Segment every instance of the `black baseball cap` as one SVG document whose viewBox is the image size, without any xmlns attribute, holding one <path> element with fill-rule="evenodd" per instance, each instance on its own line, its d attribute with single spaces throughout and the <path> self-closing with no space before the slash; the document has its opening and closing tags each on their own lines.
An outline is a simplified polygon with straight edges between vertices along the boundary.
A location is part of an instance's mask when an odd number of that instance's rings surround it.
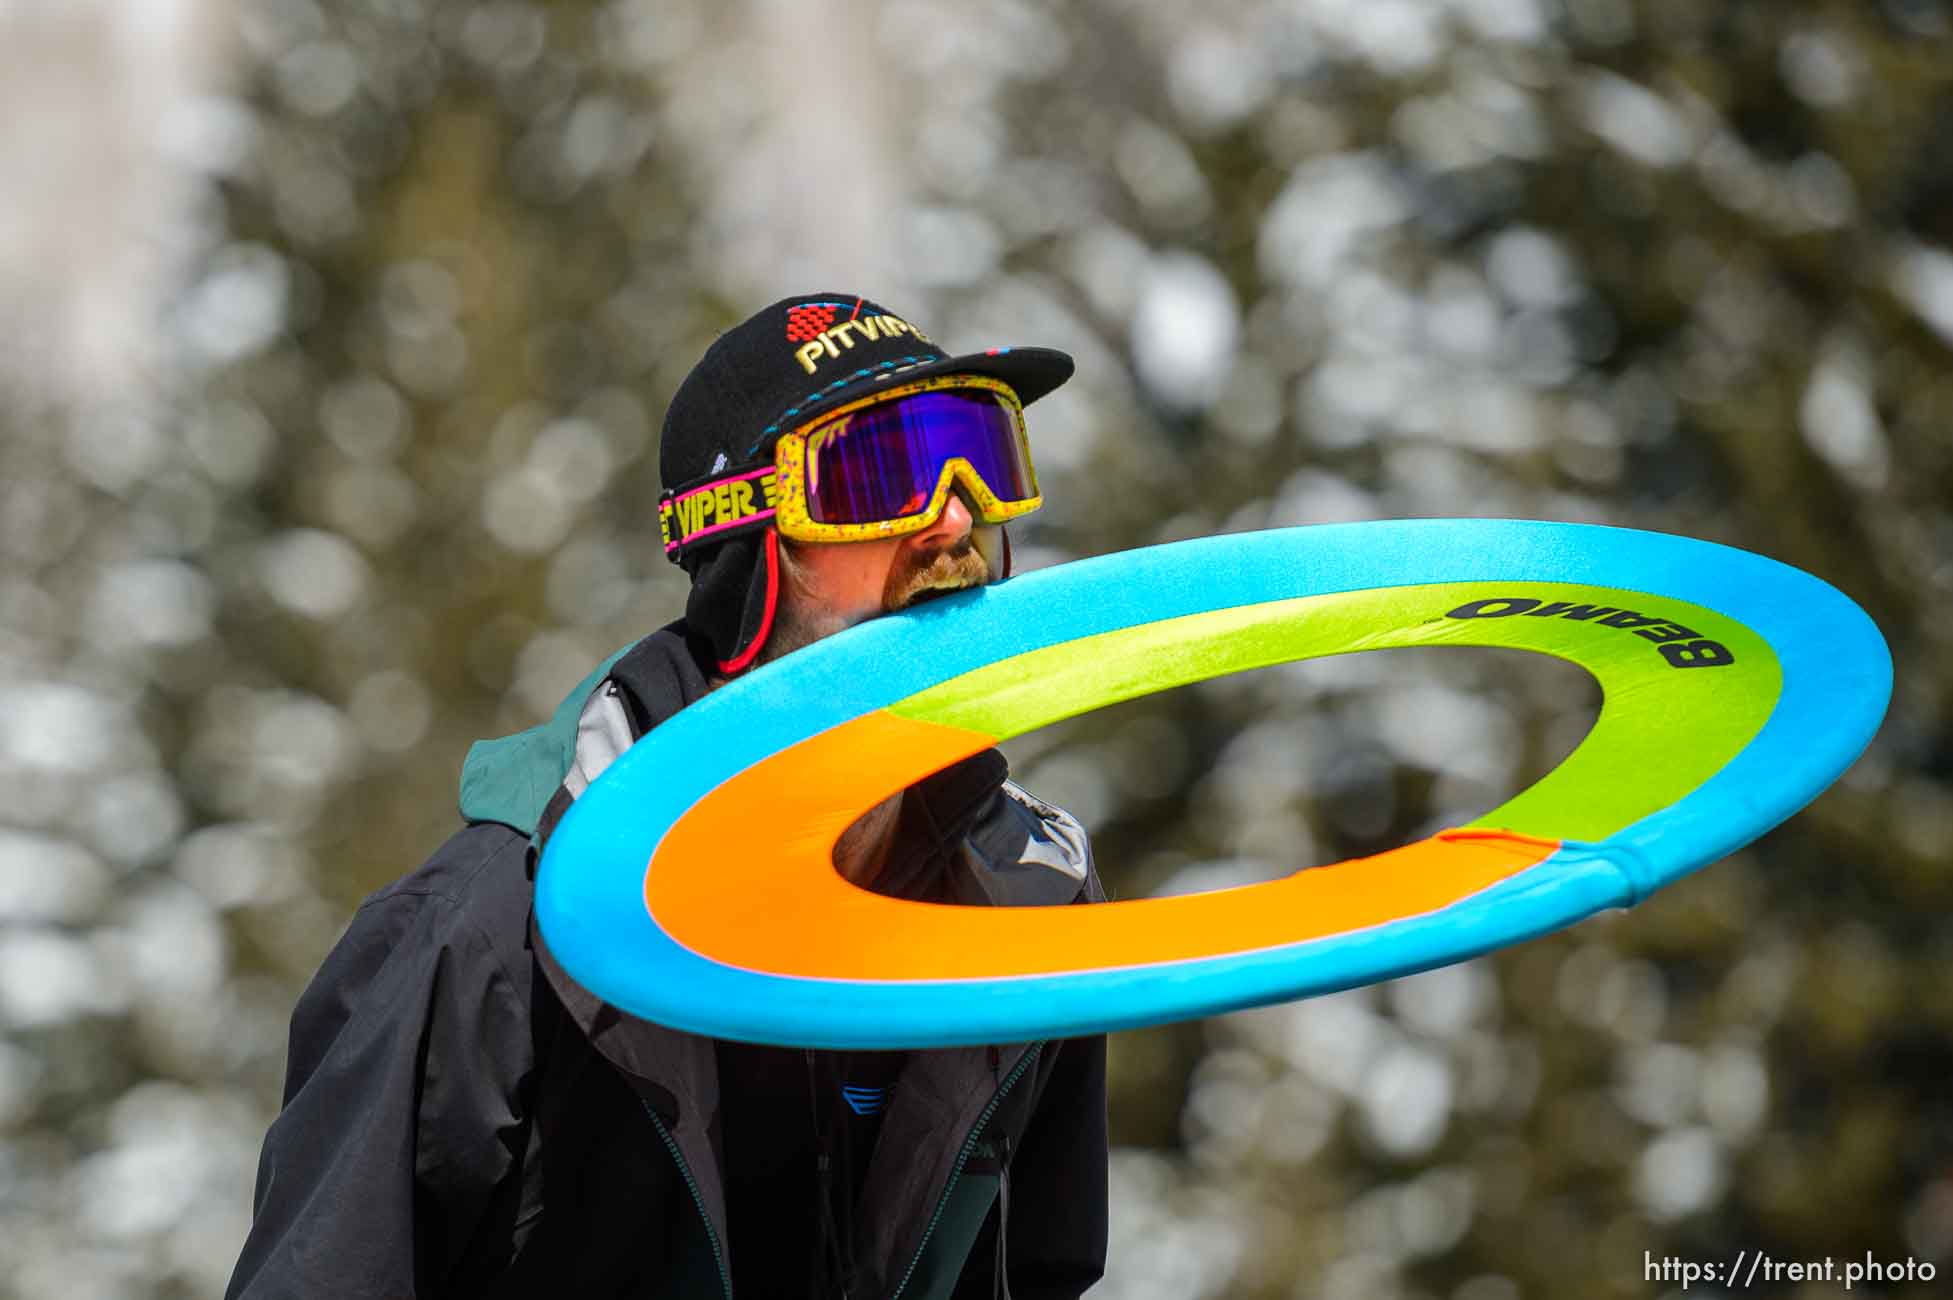
<svg viewBox="0 0 1953 1300">
<path fill-rule="evenodd" d="M 660 448 L 660 476 L 667 496 L 731 474 L 771 463 L 777 438 L 831 409 L 873 394 L 874 390 L 940 375 L 986 376 L 1007 383 L 1026 406 L 1066 382 L 1075 366 L 1066 352 L 1036 347 L 999 347 L 952 357 L 910 321 L 859 295 L 824 293 L 787 298 L 768 306 L 717 338 L 682 382 L 665 415 Z M 719 672 L 732 673 L 751 665 L 770 629 L 778 592 L 777 532 L 769 525 L 762 531 L 734 532 L 717 544 L 687 548 L 676 558 L 693 580 L 685 618 L 693 630 L 710 642 Z"/>
</svg>

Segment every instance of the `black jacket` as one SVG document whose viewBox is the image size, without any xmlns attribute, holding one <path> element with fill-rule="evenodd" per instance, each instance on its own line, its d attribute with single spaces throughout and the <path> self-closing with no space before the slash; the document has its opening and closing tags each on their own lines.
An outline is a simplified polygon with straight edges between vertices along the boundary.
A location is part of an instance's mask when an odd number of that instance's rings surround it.
<svg viewBox="0 0 1953 1300">
<path fill-rule="evenodd" d="M 228 1297 L 729 1296 L 732 1252 L 767 1247 L 748 1224 L 727 1238 L 715 1044 L 629 1016 L 596 1000 L 560 970 L 535 931 L 529 907 L 535 843 L 603 764 L 606 707 L 612 733 L 621 707 L 633 737 L 706 691 L 679 624 L 648 638 L 592 675 L 542 729 L 471 751 L 462 804 L 471 821 L 416 872 L 367 899 L 299 1002 L 293 1018 L 284 1106 L 265 1139 L 252 1224 Z M 1102 1274 L 1107 1230 L 1103 1038 L 912 1052 L 892 1092 L 854 1223 L 854 1297 L 991 1296 L 999 1258 L 1016 1298 L 1078 1296 Z M 912 787 L 891 859 L 912 896 L 1011 905 L 1102 900 L 1075 822 L 1006 783 L 1004 760 L 992 750 Z M 1060 849 L 1083 857 L 1059 871 L 1049 865 Z"/>
</svg>

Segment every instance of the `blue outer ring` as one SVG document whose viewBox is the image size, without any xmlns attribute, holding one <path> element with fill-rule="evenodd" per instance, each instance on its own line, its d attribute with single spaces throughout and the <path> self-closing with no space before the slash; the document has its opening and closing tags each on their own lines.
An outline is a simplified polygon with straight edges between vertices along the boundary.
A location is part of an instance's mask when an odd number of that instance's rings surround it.
<svg viewBox="0 0 1953 1300">
<path fill-rule="evenodd" d="M 760 669 L 673 716 L 625 753 L 576 801 L 550 838 L 539 869 L 535 907 L 550 950 L 577 981 L 606 1001 L 653 1022 L 718 1038 L 833 1048 L 927 1047 L 1070 1036 L 1188 1018 L 1342 989 L 1442 965 L 1560 928 L 1605 908 L 1622 907 L 1753 839 L 1801 808 L 1852 763 L 1878 727 L 1891 692 L 1891 658 L 1875 625 L 1854 603 L 1820 579 L 1756 554 L 1677 536 L 1596 526 L 1501 520 L 1418 520 L 1318 526 L 1194 540 L 1065 564 L 864 624 Z M 666 829 L 697 800 L 735 774 L 796 742 L 999 659 L 1127 626 L 1278 599 L 1415 584 L 1505 581 L 1563 582 L 1631 589 L 1703 605 L 1748 626 L 1773 648 L 1782 669 L 1782 695 L 1760 734 L 1716 775 L 1678 802 L 1597 843 L 1569 844 L 1536 866 L 1441 910 L 1279 948 L 1122 970 L 946 981 L 845 981 L 766 975 L 719 964 L 676 943 L 657 926 L 642 903 L 643 872 Z"/>
</svg>

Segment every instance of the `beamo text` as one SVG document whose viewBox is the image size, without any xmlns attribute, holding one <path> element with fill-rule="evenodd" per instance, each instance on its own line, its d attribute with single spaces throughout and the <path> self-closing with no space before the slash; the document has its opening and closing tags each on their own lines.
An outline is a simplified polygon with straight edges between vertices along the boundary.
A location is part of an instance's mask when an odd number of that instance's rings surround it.
<svg viewBox="0 0 1953 1300">
<path fill-rule="evenodd" d="M 1745 1289 L 1758 1285 L 1774 1287 L 1785 1282 L 1839 1282 L 1847 1292 L 1857 1285 L 1876 1284 L 1930 1283 L 1938 1272 L 1934 1263 L 1911 1258 L 1880 1260 L 1868 1250 L 1862 1259 L 1839 1260 L 1828 1256 L 1811 1259 L 1779 1259 L 1763 1251 L 1739 1251 L 1733 1262 L 1685 1259 L 1677 1256 L 1656 1257 L 1644 1251 L 1644 1281 L 1679 1283 L 1684 1291 L 1696 1284 L 1719 1285 L 1727 1289 Z"/>
</svg>

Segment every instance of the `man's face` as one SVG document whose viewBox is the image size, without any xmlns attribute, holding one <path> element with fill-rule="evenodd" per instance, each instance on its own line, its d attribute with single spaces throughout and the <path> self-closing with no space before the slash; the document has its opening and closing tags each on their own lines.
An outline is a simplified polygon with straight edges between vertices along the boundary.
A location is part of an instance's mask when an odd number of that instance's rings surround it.
<svg viewBox="0 0 1953 1300">
<path fill-rule="evenodd" d="M 763 654 L 769 660 L 872 617 L 906 607 L 933 594 L 984 585 L 1001 575 L 1001 531 L 998 526 L 977 524 L 959 488 L 950 495 L 938 520 L 919 532 L 889 539 L 846 543 L 798 543 L 782 539 L 784 580 L 774 627 Z"/>
</svg>

